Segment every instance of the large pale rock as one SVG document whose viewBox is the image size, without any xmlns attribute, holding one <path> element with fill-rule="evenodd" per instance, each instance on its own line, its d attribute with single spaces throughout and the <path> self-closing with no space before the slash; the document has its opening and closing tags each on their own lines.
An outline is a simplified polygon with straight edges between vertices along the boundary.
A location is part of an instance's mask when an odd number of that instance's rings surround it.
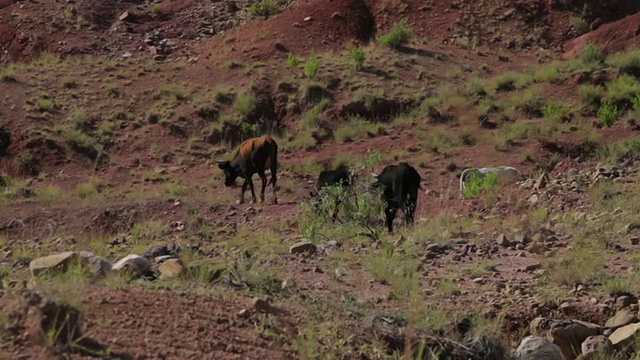
<svg viewBox="0 0 640 360">
<path fill-rule="evenodd" d="M 47 270 L 54 269 L 59 269 L 64 270 L 68 264 L 78 258 L 78 253 L 71 251 L 67 251 L 69 252 L 64 252 L 34 259 L 30 262 L 29 267 L 32 275 L 36 276 L 42 272 Z"/>
<path fill-rule="evenodd" d="M 291 246 L 289 250 L 289 253 L 294 254 L 298 254 L 307 252 L 308 253 L 315 253 L 317 249 L 317 246 L 309 241 L 304 240 L 291 245 Z"/>
<path fill-rule="evenodd" d="M 619 328 L 609 335 L 609 339 L 614 346 L 618 349 L 622 349 L 629 345 L 633 344 L 640 328 L 640 323 L 633 323 Z"/>
<path fill-rule="evenodd" d="M 601 335 L 604 329 L 598 325 L 576 320 L 567 320 L 553 319 L 538 317 L 531 322 L 530 327 L 531 333 L 536 336 L 545 337 L 550 340 L 560 348 L 564 356 L 568 359 L 575 359 L 581 352 L 581 345 L 589 336 Z"/>
<path fill-rule="evenodd" d="M 522 340 L 514 355 L 516 360 L 566 360 L 566 359 L 561 350 L 557 345 L 545 338 L 534 336 L 529 336 Z"/>
<path fill-rule="evenodd" d="M 131 269 L 140 275 L 144 274 L 147 271 L 151 268 L 152 264 L 149 260 L 141 256 L 134 254 L 130 254 L 117 262 L 113 265 L 112 269 L 118 271 L 125 269 Z"/>
<path fill-rule="evenodd" d="M 633 323 L 639 322 L 637 316 L 628 312 L 627 310 L 619 310 L 615 315 L 606 322 L 605 327 L 610 328 L 616 328 L 627 325 Z"/>
<path fill-rule="evenodd" d="M 181 276 L 186 273 L 186 268 L 183 263 L 181 259 L 176 258 L 172 258 L 165 261 L 157 268 L 160 273 L 160 279 L 167 279 L 176 278 Z"/>
</svg>

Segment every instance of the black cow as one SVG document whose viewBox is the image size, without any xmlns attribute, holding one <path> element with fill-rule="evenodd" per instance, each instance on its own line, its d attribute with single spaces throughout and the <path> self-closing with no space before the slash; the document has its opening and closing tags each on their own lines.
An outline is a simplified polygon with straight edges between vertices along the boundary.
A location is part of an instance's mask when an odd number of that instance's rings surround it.
<svg viewBox="0 0 640 360">
<path fill-rule="evenodd" d="M 408 225 L 414 222 L 415 211 L 417 206 L 418 190 L 421 189 L 421 177 L 414 167 L 405 162 L 400 162 L 398 165 L 387 165 L 379 175 L 371 174 L 378 179 L 373 185 L 382 189 L 382 198 L 386 203 L 385 216 L 386 214 L 386 224 L 389 232 L 393 232 L 393 223 L 398 209 L 402 209 L 405 219 L 405 223 Z"/>
<path fill-rule="evenodd" d="M 310 196 L 320 202 L 320 193 L 321 189 L 331 186 L 338 185 L 345 187 L 349 187 L 351 182 L 349 168 L 344 164 L 340 164 L 336 169 L 332 170 L 325 170 L 320 173 L 315 186 L 315 192 L 311 191 Z M 336 202 L 336 207 L 333 213 L 332 218 L 334 222 L 337 217 L 340 203 L 338 198 Z M 316 207 L 317 210 L 317 204 Z"/>
</svg>

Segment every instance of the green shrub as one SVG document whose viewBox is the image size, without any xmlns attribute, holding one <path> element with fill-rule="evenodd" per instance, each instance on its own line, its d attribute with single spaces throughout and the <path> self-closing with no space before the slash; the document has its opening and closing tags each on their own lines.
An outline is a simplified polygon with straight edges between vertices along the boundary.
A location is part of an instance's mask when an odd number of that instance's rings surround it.
<svg viewBox="0 0 640 360">
<path fill-rule="evenodd" d="M 262 0 L 252 4 L 249 8 L 249 11 L 254 15 L 258 15 L 262 16 L 266 19 L 271 15 L 276 13 L 278 9 L 277 6 L 272 4 L 271 0 Z"/>
<path fill-rule="evenodd" d="M 633 99 L 640 93 L 640 82 L 633 76 L 624 73 L 617 78 L 607 83 L 607 94 L 606 98 L 613 103 L 624 108 L 631 107 Z"/>
<path fill-rule="evenodd" d="M 289 51 L 286 64 L 287 68 L 293 68 L 297 66 L 301 61 L 296 55 L 290 52 Z"/>
<path fill-rule="evenodd" d="M 609 101 L 605 100 L 601 105 L 598 110 L 597 114 L 605 127 L 610 127 L 620 115 L 617 106 L 613 104 Z"/>
<path fill-rule="evenodd" d="M 498 187 L 498 175 L 495 173 L 488 173 L 483 176 L 479 176 L 473 171 L 468 181 L 465 181 L 465 187 L 462 192 L 463 197 L 474 197 L 480 192 L 486 189 L 493 189 Z"/>
<path fill-rule="evenodd" d="M 391 30 L 387 34 L 380 36 L 379 40 L 380 44 L 393 48 L 398 48 L 406 44 L 411 40 L 413 33 L 413 29 L 406 24 L 406 19 L 403 19 L 399 22 L 394 24 Z"/>
<path fill-rule="evenodd" d="M 363 67 L 366 57 L 364 52 L 361 47 L 358 46 L 351 49 L 350 53 L 352 58 L 354 62 L 354 65 L 356 70 L 361 70 Z"/>
<path fill-rule="evenodd" d="M 309 59 L 305 62 L 303 73 L 305 77 L 312 79 L 316 76 L 319 68 L 319 62 L 318 57 L 314 54 L 312 54 Z"/>
<path fill-rule="evenodd" d="M 578 59 L 581 64 L 585 66 L 590 66 L 594 65 L 598 66 L 604 63 L 606 57 L 606 53 L 596 44 L 592 42 L 588 42 L 580 54 L 579 53 Z"/>
<path fill-rule="evenodd" d="M 233 103 L 233 107 L 237 114 L 244 118 L 254 111 L 257 105 L 257 100 L 253 94 L 249 92 L 243 92 L 238 94 Z"/>
<path fill-rule="evenodd" d="M 602 86 L 587 84 L 580 86 L 578 91 L 579 97 L 583 104 L 588 107 L 599 107 L 600 103 L 605 91 Z"/>
<path fill-rule="evenodd" d="M 559 121 L 563 119 L 571 110 L 567 107 L 554 101 L 552 101 L 547 103 L 542 106 L 542 110 L 543 116 L 547 119 L 555 121 Z"/>
<path fill-rule="evenodd" d="M 607 63 L 613 67 L 617 69 L 622 73 L 630 74 L 631 75 L 640 76 L 640 50 L 634 50 L 629 52 L 621 53 L 616 53 L 612 55 L 607 59 Z"/>
</svg>

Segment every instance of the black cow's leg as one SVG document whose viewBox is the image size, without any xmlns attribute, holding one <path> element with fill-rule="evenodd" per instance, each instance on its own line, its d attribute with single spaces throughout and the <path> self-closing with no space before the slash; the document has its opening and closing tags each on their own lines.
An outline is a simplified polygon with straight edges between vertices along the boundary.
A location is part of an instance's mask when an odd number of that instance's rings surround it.
<svg viewBox="0 0 640 360">
<path fill-rule="evenodd" d="M 391 206 L 387 206 L 385 210 L 386 220 L 386 224 L 389 232 L 392 233 L 393 231 L 393 222 L 395 218 L 397 212 L 397 208 Z"/>
<path fill-rule="evenodd" d="M 277 204 L 277 197 L 276 190 L 277 176 L 274 170 L 272 170 L 271 179 L 272 186 L 273 192 L 273 204 Z"/>
<path fill-rule="evenodd" d="M 244 196 L 246 189 L 248 185 L 248 179 L 245 179 L 245 180 L 242 185 L 241 191 L 240 198 L 238 202 L 241 204 L 245 203 L 244 202 Z"/>
<path fill-rule="evenodd" d="M 334 222 L 336 221 L 339 209 L 340 202 L 338 201 L 336 201 L 336 203 L 334 211 L 332 217 L 332 221 Z"/>
<path fill-rule="evenodd" d="M 264 172 L 260 172 L 258 173 L 261 179 L 262 188 L 261 189 L 261 194 L 260 199 L 261 203 L 264 203 L 265 201 L 265 191 L 267 183 L 267 178 Z"/>
</svg>

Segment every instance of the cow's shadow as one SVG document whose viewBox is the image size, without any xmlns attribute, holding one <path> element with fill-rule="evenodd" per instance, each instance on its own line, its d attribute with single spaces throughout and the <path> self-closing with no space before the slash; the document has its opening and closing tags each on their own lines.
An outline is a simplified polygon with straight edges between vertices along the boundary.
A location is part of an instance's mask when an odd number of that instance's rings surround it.
<svg viewBox="0 0 640 360">
<path fill-rule="evenodd" d="M 411 55 L 416 55 L 424 57 L 434 58 L 440 60 L 447 60 L 451 58 L 450 56 L 443 53 L 431 50 L 421 49 L 414 48 L 405 46 L 401 46 L 396 49 L 400 52 Z"/>
</svg>

